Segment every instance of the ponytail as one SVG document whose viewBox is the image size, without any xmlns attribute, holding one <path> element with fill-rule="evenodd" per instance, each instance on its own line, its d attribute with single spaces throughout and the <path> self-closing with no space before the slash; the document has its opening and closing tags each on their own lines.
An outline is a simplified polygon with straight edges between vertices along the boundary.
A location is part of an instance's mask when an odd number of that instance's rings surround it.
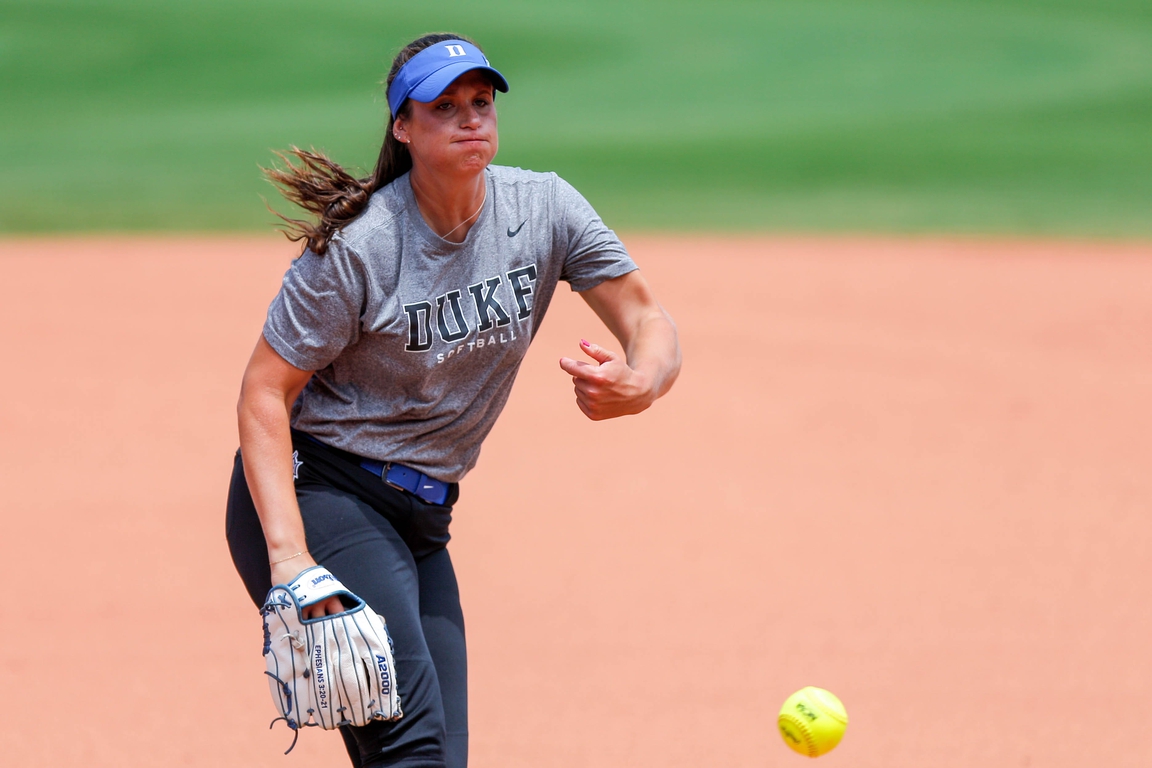
<svg viewBox="0 0 1152 768">
<path fill-rule="evenodd" d="M 285 235 L 292 241 L 304 240 L 306 247 L 318 255 L 324 254 L 333 235 L 360 215 L 366 207 L 372 194 L 412 169 L 412 160 L 407 146 L 398 141 L 392 132 L 396 116 L 405 116 L 410 104 L 406 100 L 398 110 L 398 115 L 390 115 L 378 159 L 373 173 L 365 178 L 356 178 L 321 152 L 293 147 L 286 153 L 275 153 L 285 164 L 285 168 L 263 168 L 264 176 L 279 188 L 284 197 L 317 218 L 315 222 L 287 217 L 276 213 L 286 224 Z M 405 46 L 395 57 L 385 83 L 387 89 L 403 65 L 419 52 L 437 43 L 455 39 L 473 42 L 465 36 L 448 33 L 433 33 L 421 37 Z"/>
</svg>

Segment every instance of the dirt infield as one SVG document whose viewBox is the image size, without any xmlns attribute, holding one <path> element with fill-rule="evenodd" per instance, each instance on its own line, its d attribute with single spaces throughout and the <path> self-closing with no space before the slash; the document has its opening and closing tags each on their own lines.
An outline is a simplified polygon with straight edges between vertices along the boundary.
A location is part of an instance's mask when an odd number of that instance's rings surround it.
<svg viewBox="0 0 1152 768">
<path fill-rule="evenodd" d="M 844 700 L 852 720 L 844 743 L 819 765 L 886 768 L 1146 766 L 1152 755 L 1148 710 L 1152 685 L 1152 471 L 1152 245 L 913 240 L 630 237 L 625 239 L 679 325 L 687 362 L 673 393 L 644 416 L 593 425 L 578 413 L 557 358 L 609 337 L 579 299 L 561 290 L 477 469 L 463 484 L 452 543 L 469 624 L 473 767 L 482 768 L 752 767 L 803 765 L 775 734 L 775 712 L 789 692 L 808 684 L 829 688 Z M 225 486 L 235 445 L 234 407 L 239 376 L 293 247 L 276 238 L 0 240 L 5 296 L 0 311 L 8 362 L 0 388 L 0 492 L 9 591 L 0 677 L 0 762 L 13 766 L 344 766 L 339 738 L 312 729 L 287 758 L 288 730 L 266 728 L 273 714 L 262 672 L 260 622 L 231 566 L 222 535 Z"/>
</svg>

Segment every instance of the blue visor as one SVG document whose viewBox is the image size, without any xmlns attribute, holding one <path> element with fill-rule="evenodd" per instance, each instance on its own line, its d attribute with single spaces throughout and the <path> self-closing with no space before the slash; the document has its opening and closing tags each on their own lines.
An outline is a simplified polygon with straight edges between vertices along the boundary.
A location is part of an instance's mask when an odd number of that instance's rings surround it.
<svg viewBox="0 0 1152 768">
<path fill-rule="evenodd" d="M 483 53 L 473 44 L 460 40 L 451 40 L 435 44 L 419 52 L 402 66 L 388 89 L 388 101 L 391 114 L 395 117 L 403 102 L 408 98 L 422 102 L 434 101 L 458 76 L 475 69 L 483 69 L 492 74 L 495 88 L 502 92 L 509 92 L 508 84 L 504 77 L 490 65 Z"/>
</svg>

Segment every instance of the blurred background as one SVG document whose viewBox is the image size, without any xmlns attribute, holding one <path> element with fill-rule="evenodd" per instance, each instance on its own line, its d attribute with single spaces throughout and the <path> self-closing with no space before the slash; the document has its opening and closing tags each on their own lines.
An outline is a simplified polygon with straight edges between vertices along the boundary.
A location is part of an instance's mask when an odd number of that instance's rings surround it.
<svg viewBox="0 0 1152 768">
<path fill-rule="evenodd" d="M 165 230 L 170 231 L 266 231 L 275 221 L 261 199 L 280 205 L 259 171 L 277 147 L 316 146 L 350 167 L 372 167 L 388 112 L 380 84 L 398 47 L 422 32 L 450 29 L 476 38 L 513 87 L 499 102 L 503 140 L 497 163 L 560 172 L 586 194 L 611 226 L 635 231 L 660 229 L 986 233 L 1127 237 L 1152 235 L 1152 4 L 1146 0 L 659 0 L 424 2 L 262 0 L 1 0 L 0 16 L 0 232 Z"/>
</svg>

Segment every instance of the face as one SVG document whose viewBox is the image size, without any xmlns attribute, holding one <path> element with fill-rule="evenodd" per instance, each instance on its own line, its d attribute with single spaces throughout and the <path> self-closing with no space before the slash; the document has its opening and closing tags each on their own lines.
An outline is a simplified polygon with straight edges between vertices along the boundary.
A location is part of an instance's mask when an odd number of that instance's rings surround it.
<svg viewBox="0 0 1152 768">
<path fill-rule="evenodd" d="M 450 175 L 471 175 L 483 171 L 496 155 L 498 147 L 497 119 L 493 86 L 482 70 L 472 70 L 460 76 L 436 99 L 430 102 L 408 101 L 408 110 L 394 120 L 393 129 L 397 139 L 408 146 L 415 166 L 437 174 Z"/>
</svg>

